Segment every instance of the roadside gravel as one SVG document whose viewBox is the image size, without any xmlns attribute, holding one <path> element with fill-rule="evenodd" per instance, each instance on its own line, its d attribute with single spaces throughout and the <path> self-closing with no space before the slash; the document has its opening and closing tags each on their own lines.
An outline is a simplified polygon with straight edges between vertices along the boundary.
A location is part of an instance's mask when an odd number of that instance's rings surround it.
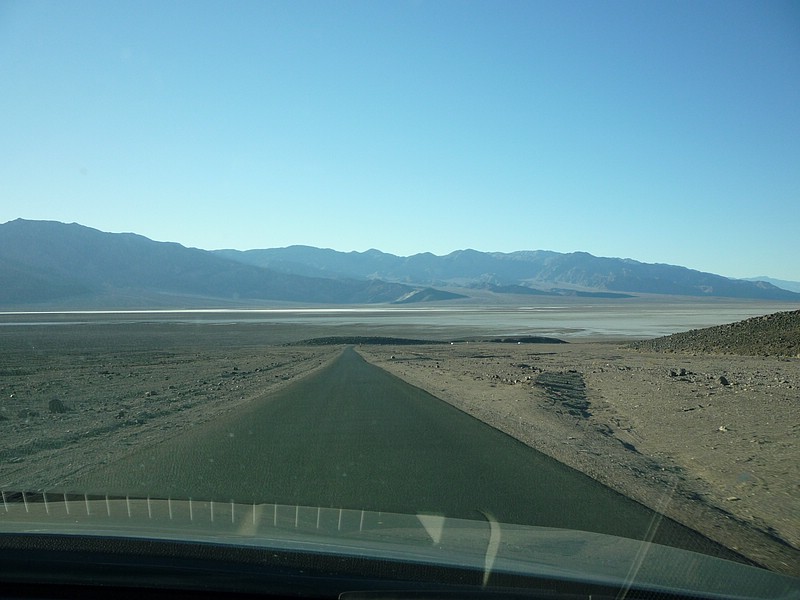
<svg viewBox="0 0 800 600">
<path fill-rule="evenodd" d="M 49 350 L 1 350 L 0 358 L 0 489 L 38 491 L 56 488 L 64 481 L 125 456 L 137 448 L 171 438 L 265 396 L 324 366 L 339 354 L 341 348 L 309 348 L 266 346 L 261 348 L 231 347 L 211 348 L 207 346 L 157 349 L 134 349 L 108 352 L 98 349 L 72 353 Z"/>
<path fill-rule="evenodd" d="M 571 467 L 774 570 L 800 576 L 800 463 L 797 459 L 800 428 L 800 360 L 788 358 L 716 356 L 651 352 L 614 344 L 593 343 L 525 346 L 514 344 L 469 344 L 418 347 L 362 346 L 357 349 L 366 359 Z"/>
</svg>

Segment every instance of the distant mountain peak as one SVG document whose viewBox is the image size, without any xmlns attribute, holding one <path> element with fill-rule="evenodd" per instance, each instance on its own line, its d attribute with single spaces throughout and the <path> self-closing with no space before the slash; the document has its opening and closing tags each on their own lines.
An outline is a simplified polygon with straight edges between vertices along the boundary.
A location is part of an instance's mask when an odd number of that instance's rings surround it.
<svg viewBox="0 0 800 600">
<path fill-rule="evenodd" d="M 742 280 L 760 284 L 769 284 L 784 290 L 800 293 L 800 281 L 794 281 L 778 279 L 765 276 L 758 277 L 746 278 Z"/>
<path fill-rule="evenodd" d="M 778 287 L 769 281 L 742 281 L 672 265 L 642 263 L 633 259 L 598 257 L 586 252 L 560 253 L 542 250 L 528 250 L 509 253 L 483 252 L 468 248 L 440 256 L 425 251 L 405 258 L 376 250 L 343 252 L 303 245 L 269 249 L 207 251 L 183 246 L 174 242 L 156 242 L 135 233 L 107 233 L 77 224 L 19 219 L 0 225 L 0 274 L 5 285 L 0 287 L 0 307 L 59 302 L 106 307 L 112 298 L 135 296 L 142 305 L 172 297 L 175 303 L 240 305 L 267 302 L 287 302 L 341 304 L 440 301 L 462 298 L 481 290 L 481 298 L 535 295 L 623 298 L 644 294 L 739 298 L 800 302 L 800 293 Z"/>
<path fill-rule="evenodd" d="M 438 296 L 430 291 L 422 295 L 413 293 L 427 287 L 375 280 L 322 278 L 274 270 L 231 259 L 225 255 L 248 255 L 237 251 L 212 252 L 183 246 L 174 242 L 157 242 L 133 233 L 105 233 L 82 225 L 19 219 L 0 225 L 0 281 L 0 308 L 42 306 L 68 308 L 155 308 L 181 306 L 251 306 L 271 302 L 342 304 L 363 304 L 438 300 L 455 294 Z M 317 248 L 305 247 L 300 253 L 318 252 Z"/>
<path fill-rule="evenodd" d="M 739 281 L 674 265 L 644 263 L 631 258 L 617 258 L 599 257 L 584 251 L 565 253 L 543 250 L 526 250 L 509 253 L 477 251 L 466 247 L 441 256 L 426 252 L 403 257 L 372 250 L 362 253 L 344 253 L 331 250 L 309 249 L 305 256 L 278 249 L 255 251 L 248 256 L 230 257 L 259 265 L 285 269 L 305 269 L 305 273 L 331 277 L 375 278 L 424 286 L 428 285 L 470 288 L 492 285 L 494 290 L 515 290 L 520 293 L 526 289 L 563 296 L 566 290 L 594 293 L 607 292 L 613 295 L 652 294 L 710 297 L 748 298 L 768 300 L 800 301 L 800 295 L 774 286 Z"/>
</svg>

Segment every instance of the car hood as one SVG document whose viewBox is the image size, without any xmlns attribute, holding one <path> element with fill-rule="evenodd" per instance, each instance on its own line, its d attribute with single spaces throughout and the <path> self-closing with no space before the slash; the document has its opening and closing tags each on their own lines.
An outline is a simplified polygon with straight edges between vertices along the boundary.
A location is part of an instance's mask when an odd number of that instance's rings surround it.
<svg viewBox="0 0 800 600">
<path fill-rule="evenodd" d="M 0 534 L 97 536 L 178 541 L 354 557 L 473 569 L 483 573 L 483 584 L 490 586 L 496 574 L 513 574 L 565 581 L 588 582 L 622 588 L 633 585 L 640 589 L 703 594 L 728 598 L 800 598 L 800 580 L 762 569 L 654 543 L 582 531 L 498 523 L 488 514 L 481 520 L 456 519 L 434 514 L 402 514 L 340 508 L 271 504 L 248 504 L 190 499 L 114 497 L 83 494 L 3 492 L 0 509 Z"/>
</svg>

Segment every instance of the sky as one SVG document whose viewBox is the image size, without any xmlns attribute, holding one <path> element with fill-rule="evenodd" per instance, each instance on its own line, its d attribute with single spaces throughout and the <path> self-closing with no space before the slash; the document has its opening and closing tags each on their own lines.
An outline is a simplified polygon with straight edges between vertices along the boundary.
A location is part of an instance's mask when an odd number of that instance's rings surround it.
<svg viewBox="0 0 800 600">
<path fill-rule="evenodd" d="M 800 3 L 793 1 L 581 1 L 437 0 L 301 1 L 0 1 L 0 223 L 19 218 L 74 222 L 110 232 L 131 232 L 192 247 L 251 249 L 304 244 L 346 251 L 376 249 L 404 256 L 427 251 L 442 255 L 462 248 L 504 252 L 541 249 L 676 264 L 733 277 L 768 276 L 800 282 Z"/>
</svg>

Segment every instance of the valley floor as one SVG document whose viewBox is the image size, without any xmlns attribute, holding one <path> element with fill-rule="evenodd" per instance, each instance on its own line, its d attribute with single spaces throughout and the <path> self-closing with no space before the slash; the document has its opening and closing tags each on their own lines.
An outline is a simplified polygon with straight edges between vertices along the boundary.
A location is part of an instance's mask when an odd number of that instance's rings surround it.
<svg viewBox="0 0 800 600">
<path fill-rule="evenodd" d="M 355 348 L 364 358 L 536 449 L 773 570 L 800 576 L 800 463 L 797 459 L 800 434 L 800 359 L 654 353 L 611 343 L 541 344 L 461 343 L 450 345 L 362 345 Z M 224 338 L 181 338 L 183 329 L 158 327 L 147 334 L 147 344 L 131 336 L 129 347 L 109 349 L 93 338 L 78 352 L 66 337 L 27 343 L 18 335 L 6 338 L 0 352 L 0 490 L 46 490 L 99 465 L 112 463 L 143 444 L 155 444 L 266 396 L 331 362 L 343 346 L 285 346 L 260 343 L 261 329 L 235 330 Z"/>
</svg>

